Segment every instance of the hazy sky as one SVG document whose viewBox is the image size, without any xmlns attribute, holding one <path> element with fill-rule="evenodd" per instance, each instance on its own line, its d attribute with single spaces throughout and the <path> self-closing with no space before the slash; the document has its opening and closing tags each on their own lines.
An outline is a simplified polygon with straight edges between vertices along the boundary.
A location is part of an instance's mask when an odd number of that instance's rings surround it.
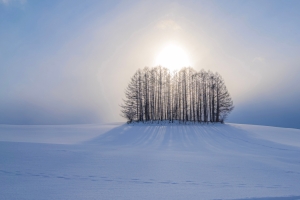
<svg viewBox="0 0 300 200">
<path fill-rule="evenodd" d="M 229 122 L 257 124 L 300 128 L 300 92 L 299 88 L 300 62 L 300 1 L 198 1 L 91 1 L 63 0 L 51 1 L 29 0 L 0 0 L 0 123 L 11 124 L 53 124 L 96 123 L 125 120 L 120 117 L 119 106 L 130 78 L 138 68 L 155 65 L 158 54 L 170 43 L 178 45 L 189 56 L 189 64 L 197 70 L 204 69 L 220 73 L 223 77 L 234 102 L 235 108 L 228 120 Z"/>
</svg>

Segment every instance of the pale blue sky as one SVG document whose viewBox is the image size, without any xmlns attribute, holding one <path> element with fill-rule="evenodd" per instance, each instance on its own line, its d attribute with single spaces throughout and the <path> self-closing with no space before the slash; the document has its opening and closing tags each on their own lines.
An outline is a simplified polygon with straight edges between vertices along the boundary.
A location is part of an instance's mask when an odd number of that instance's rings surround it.
<svg viewBox="0 0 300 200">
<path fill-rule="evenodd" d="M 300 128 L 300 92 L 299 87 L 300 61 L 300 11 L 300 1 L 147 1 L 62 1 L 0 0 L 0 123 L 13 124 L 50 124 L 93 123 L 124 120 L 119 116 L 119 106 L 126 85 L 136 69 L 146 66 L 153 66 L 156 54 L 170 41 L 180 44 L 190 56 L 192 67 L 196 69 L 207 69 L 218 72 L 223 76 L 234 101 L 235 109 L 229 117 L 228 122 L 248 123 Z"/>
</svg>

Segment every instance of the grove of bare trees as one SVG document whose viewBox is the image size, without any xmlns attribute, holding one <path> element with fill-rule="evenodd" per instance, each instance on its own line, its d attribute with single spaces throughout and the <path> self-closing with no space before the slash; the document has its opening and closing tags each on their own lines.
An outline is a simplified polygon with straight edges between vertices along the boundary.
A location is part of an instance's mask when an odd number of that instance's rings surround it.
<svg viewBox="0 0 300 200">
<path fill-rule="evenodd" d="M 186 67 L 172 73 L 167 68 L 159 67 L 147 68 L 137 70 L 131 79 L 129 84 L 125 92 L 125 98 L 123 104 L 121 106 L 121 115 L 127 119 L 129 123 L 136 121 L 141 122 L 152 121 L 163 121 L 167 120 L 170 122 L 178 121 L 184 123 L 189 121 L 194 122 L 219 122 L 223 123 L 226 118 L 233 108 L 233 103 L 222 78 L 218 73 L 213 73 L 209 71 L 202 70 L 198 72 L 192 68 Z"/>
</svg>

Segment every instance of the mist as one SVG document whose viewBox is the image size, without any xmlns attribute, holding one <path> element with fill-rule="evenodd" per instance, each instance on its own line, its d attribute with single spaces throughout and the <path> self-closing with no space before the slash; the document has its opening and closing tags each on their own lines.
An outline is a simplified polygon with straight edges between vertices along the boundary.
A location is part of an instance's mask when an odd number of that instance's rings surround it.
<svg viewBox="0 0 300 200">
<path fill-rule="evenodd" d="M 145 66 L 154 67 L 157 53 L 168 43 L 175 42 L 185 49 L 191 60 L 191 67 L 197 70 L 204 69 L 220 73 L 224 79 L 233 100 L 235 107 L 227 122 L 257 124 L 299 128 L 300 110 L 300 92 L 298 88 L 300 38 L 299 33 L 300 26 L 299 17 L 300 2 L 294 1 L 245 1 L 241 2 L 233 1 L 228 2 L 218 1 L 109 1 L 59 1 L 43 2 L 26 0 L 28 1 L 1 1 L 0 7 L 0 124 L 68 124 L 125 121 L 120 115 L 120 107 L 125 89 L 131 77 L 136 70 Z"/>
</svg>

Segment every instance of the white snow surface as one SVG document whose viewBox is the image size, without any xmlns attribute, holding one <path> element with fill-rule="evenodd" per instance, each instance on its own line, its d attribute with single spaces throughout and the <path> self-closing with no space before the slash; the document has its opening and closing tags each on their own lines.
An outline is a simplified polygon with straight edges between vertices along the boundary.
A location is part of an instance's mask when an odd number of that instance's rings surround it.
<svg viewBox="0 0 300 200">
<path fill-rule="evenodd" d="M 0 125 L 0 200 L 7 200 L 21 199 L 36 200 L 43 199 L 47 200 L 106 199 L 242 199 L 274 200 L 283 199 L 287 200 L 300 199 L 300 130 L 283 128 L 236 124 L 156 124 L 122 124 L 83 125 L 41 125 L 37 126 L 19 125 Z"/>
</svg>

